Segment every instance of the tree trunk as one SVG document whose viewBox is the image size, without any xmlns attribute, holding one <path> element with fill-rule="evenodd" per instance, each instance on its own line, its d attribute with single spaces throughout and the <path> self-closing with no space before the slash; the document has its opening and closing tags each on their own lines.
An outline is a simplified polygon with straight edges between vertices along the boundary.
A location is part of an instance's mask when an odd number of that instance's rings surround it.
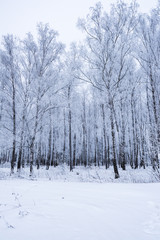
<svg viewBox="0 0 160 240">
<path fill-rule="evenodd" d="M 15 96 L 16 92 L 15 91 L 15 86 L 14 77 L 12 77 L 12 92 L 13 90 L 12 95 L 12 104 L 13 120 L 13 137 L 12 152 L 11 167 L 11 174 L 15 173 L 14 172 L 14 168 L 16 159 L 16 104 L 15 100 L 16 102 Z"/>
<path fill-rule="evenodd" d="M 77 166 L 76 165 L 76 134 L 74 134 L 74 138 L 73 147 L 73 167 Z"/>
<path fill-rule="evenodd" d="M 112 144 L 112 148 L 113 154 L 112 158 L 114 171 L 115 175 L 115 179 L 119 178 L 120 177 L 119 174 L 117 165 L 116 156 L 116 152 L 115 137 L 115 129 L 113 115 L 113 107 L 111 103 L 110 106 L 110 118 L 111 128 Z"/>
<path fill-rule="evenodd" d="M 107 159 L 107 144 L 106 140 L 107 142 L 106 137 L 107 139 L 106 132 L 106 128 L 105 117 L 104 104 L 102 104 L 101 107 L 102 107 L 102 111 L 103 125 L 103 130 L 104 144 L 104 161 L 106 169 L 109 167 Z"/>
</svg>

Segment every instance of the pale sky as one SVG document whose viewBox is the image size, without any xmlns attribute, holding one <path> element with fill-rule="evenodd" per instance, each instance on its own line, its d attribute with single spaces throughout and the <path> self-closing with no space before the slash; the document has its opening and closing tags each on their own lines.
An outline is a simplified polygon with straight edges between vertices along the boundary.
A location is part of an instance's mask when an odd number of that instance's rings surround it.
<svg viewBox="0 0 160 240">
<path fill-rule="evenodd" d="M 19 37 L 23 38 L 27 32 L 31 32 L 35 34 L 36 25 L 38 22 L 49 23 L 51 27 L 59 32 L 59 40 L 68 45 L 73 41 L 77 41 L 82 39 L 82 35 L 81 31 L 76 28 L 76 24 L 79 17 L 85 17 L 89 11 L 89 7 L 94 6 L 98 0 L 0 0 L 0 40 L 2 37 L 2 35 L 6 35 L 8 33 L 13 34 Z M 136 0 L 140 5 L 140 10 L 143 12 L 149 12 L 155 5 L 156 7 L 157 0 Z M 109 10 L 110 3 L 115 3 L 117 0 L 101 0 L 105 10 Z M 125 1 L 130 2 L 130 0 Z"/>
</svg>

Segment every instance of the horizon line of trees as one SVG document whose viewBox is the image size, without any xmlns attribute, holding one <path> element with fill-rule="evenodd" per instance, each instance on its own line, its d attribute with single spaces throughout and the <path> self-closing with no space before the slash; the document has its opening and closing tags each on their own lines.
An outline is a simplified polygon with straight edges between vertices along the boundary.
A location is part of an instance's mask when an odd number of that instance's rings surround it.
<svg viewBox="0 0 160 240">
<path fill-rule="evenodd" d="M 26 166 L 30 166 L 30 177 L 33 173 L 33 166 L 40 168 L 43 164 L 47 170 L 51 166 L 66 164 L 70 167 L 71 172 L 75 166 L 105 166 L 106 169 L 113 165 L 115 178 L 119 178 L 119 168 L 126 170 L 127 164 L 135 169 L 142 167 L 152 166 L 154 171 L 159 171 L 160 157 L 160 1 L 150 14 L 142 14 L 138 12 L 138 5 L 136 1 L 127 4 L 120 0 L 116 4 L 112 5 L 109 13 L 105 12 L 100 2 L 92 8 L 86 18 L 78 20 L 78 26 L 85 35 L 85 41 L 80 44 L 71 44 L 70 51 L 65 51 L 64 45 L 57 40 L 58 33 L 46 24 L 38 23 L 37 28 L 37 38 L 35 39 L 31 33 L 27 34 L 25 39 L 21 40 L 9 35 L 3 37 L 2 46 L 0 50 L 0 164 L 10 162 L 12 175 L 16 167 L 18 171 Z"/>
</svg>

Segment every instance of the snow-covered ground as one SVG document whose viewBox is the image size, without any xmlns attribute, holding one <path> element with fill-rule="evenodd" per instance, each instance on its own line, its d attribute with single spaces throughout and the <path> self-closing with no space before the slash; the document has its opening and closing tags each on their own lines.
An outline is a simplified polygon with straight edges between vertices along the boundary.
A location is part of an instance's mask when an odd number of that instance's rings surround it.
<svg viewBox="0 0 160 240">
<path fill-rule="evenodd" d="M 136 183 L 132 184 L 120 183 L 98 183 L 94 182 L 90 183 L 78 182 L 46 181 L 42 180 L 32 181 L 21 179 L 0 180 L 0 240 L 65 240 L 155 240 L 160 240 L 160 183 L 154 183 L 144 184 Z"/>
<path fill-rule="evenodd" d="M 38 171 L 34 166 L 34 171 L 33 178 L 39 180 L 43 180 L 74 182 L 97 182 L 101 183 L 104 182 L 108 182 L 135 183 L 147 183 L 160 182 L 160 173 L 158 174 L 159 173 L 153 171 L 152 167 L 149 167 L 145 169 L 141 168 L 142 169 L 132 169 L 128 166 L 126 172 L 119 168 L 120 177 L 119 179 L 115 179 L 113 170 L 113 166 L 106 170 L 105 167 L 93 167 L 95 166 L 89 167 L 81 167 L 79 166 L 74 169 L 73 172 L 70 172 L 69 167 L 65 165 L 61 165 L 55 168 L 51 167 L 47 171 L 45 167 L 41 167 Z M 10 175 L 10 166 L 4 165 L 0 165 L 0 179 L 13 179 L 18 178 L 29 179 L 29 167 L 27 168 L 22 169 L 20 173 L 17 173 L 15 168 L 15 174 L 11 176 Z"/>
</svg>

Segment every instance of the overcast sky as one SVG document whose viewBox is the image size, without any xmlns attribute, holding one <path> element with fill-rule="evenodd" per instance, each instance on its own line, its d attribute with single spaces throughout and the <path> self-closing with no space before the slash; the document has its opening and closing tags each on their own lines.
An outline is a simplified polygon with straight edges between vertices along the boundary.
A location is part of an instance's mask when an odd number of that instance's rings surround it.
<svg viewBox="0 0 160 240">
<path fill-rule="evenodd" d="M 22 38 L 24 37 L 27 32 L 35 33 L 36 25 L 38 22 L 49 23 L 51 27 L 59 32 L 59 39 L 68 46 L 70 42 L 75 41 L 82 39 L 82 34 L 76 27 L 78 17 L 85 17 L 89 10 L 89 7 L 94 6 L 98 0 L 0 0 L 0 40 L 2 35 L 6 35 L 7 33 L 11 33 Z M 143 12 L 149 12 L 156 4 L 157 0 L 136 0 L 140 5 L 140 10 Z M 110 3 L 115 3 L 117 0 L 101 0 L 105 10 L 108 10 Z M 130 0 L 125 1 L 130 2 Z"/>
</svg>

